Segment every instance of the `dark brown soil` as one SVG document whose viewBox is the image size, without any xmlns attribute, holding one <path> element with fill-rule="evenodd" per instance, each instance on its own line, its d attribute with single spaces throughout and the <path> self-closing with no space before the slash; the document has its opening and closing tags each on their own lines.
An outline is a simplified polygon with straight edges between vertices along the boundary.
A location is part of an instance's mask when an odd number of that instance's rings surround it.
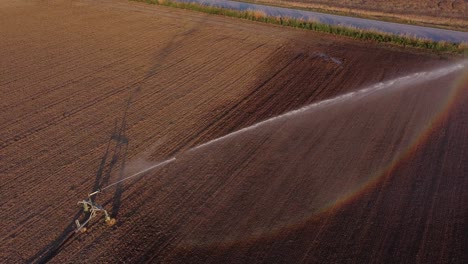
<svg viewBox="0 0 468 264">
<path fill-rule="evenodd" d="M 0 263 L 46 262 L 63 263 L 169 262 L 192 263 L 359 263 L 376 262 L 463 263 L 466 244 L 464 223 L 467 218 L 466 179 L 468 92 L 455 73 L 430 81 L 339 102 L 275 120 L 196 149 L 192 148 L 233 132 L 306 105 L 354 91 L 381 81 L 452 64 L 452 59 L 343 39 L 327 35 L 174 9 L 123 1 L 4 1 L 0 3 L 0 198 L 3 217 L 0 223 Z M 102 218 L 92 222 L 87 233 L 74 235 L 74 219 L 84 217 L 76 203 L 98 188 L 102 188 L 137 171 L 175 156 L 177 161 L 108 189 L 96 198 L 118 222 L 114 227 L 107 227 Z"/>
</svg>

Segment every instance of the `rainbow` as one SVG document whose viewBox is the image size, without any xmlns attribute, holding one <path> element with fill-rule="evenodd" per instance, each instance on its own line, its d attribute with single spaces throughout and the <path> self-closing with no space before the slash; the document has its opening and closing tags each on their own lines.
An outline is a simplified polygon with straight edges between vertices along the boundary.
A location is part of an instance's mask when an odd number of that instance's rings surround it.
<svg viewBox="0 0 468 264">
<path fill-rule="evenodd" d="M 265 231 L 250 234 L 242 239 L 229 239 L 229 238 L 213 241 L 198 241 L 189 239 L 183 243 L 185 249 L 193 247 L 202 247 L 206 248 L 217 247 L 227 247 L 246 242 L 251 243 L 258 240 L 266 239 L 275 237 L 277 234 L 299 229 L 314 219 L 319 219 L 324 216 L 334 214 L 343 207 L 357 200 L 377 187 L 394 174 L 393 172 L 403 163 L 411 158 L 417 151 L 419 147 L 427 143 L 428 139 L 447 118 L 459 102 L 459 98 L 468 88 L 468 70 L 466 61 L 465 63 L 458 64 L 462 66 L 457 74 L 457 78 L 452 81 L 449 87 L 449 91 L 439 109 L 425 126 L 420 130 L 421 132 L 410 142 L 406 148 L 387 165 L 369 177 L 366 181 L 337 199 L 325 205 L 320 209 L 308 217 L 297 219 L 292 221 Z M 272 119 L 264 121 L 250 127 L 232 133 L 232 136 L 254 128 L 282 117 L 283 115 Z M 191 150 L 189 152 L 212 144 L 231 136 L 231 133 L 225 136 L 206 143 Z M 299 111 L 297 110 L 284 114 L 284 116 L 289 116 Z M 311 106 L 304 107 L 308 110 Z M 299 112 L 305 109 L 301 108 Z"/>
<path fill-rule="evenodd" d="M 330 211 L 336 211 L 340 208 L 360 198 L 363 194 L 367 193 L 375 187 L 382 183 L 386 179 L 391 176 L 399 165 L 410 159 L 416 152 L 419 147 L 425 144 L 433 133 L 447 118 L 457 104 L 459 98 L 464 90 L 468 89 L 468 70 L 466 67 L 453 82 L 450 88 L 450 92 L 445 101 L 441 109 L 422 130 L 422 132 L 409 146 L 400 156 L 395 159 L 379 173 L 376 176 L 372 177 L 360 188 L 346 196 L 342 197 L 334 203 L 324 208 L 323 212 Z"/>
</svg>

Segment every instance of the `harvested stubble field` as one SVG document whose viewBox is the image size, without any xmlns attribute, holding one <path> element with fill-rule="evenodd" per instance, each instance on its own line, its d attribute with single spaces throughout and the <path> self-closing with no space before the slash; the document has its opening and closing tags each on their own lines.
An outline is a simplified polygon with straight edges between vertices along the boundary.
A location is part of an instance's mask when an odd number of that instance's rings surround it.
<svg viewBox="0 0 468 264">
<path fill-rule="evenodd" d="M 290 115 L 216 141 L 212 140 L 297 108 L 357 90 L 369 85 L 412 73 L 453 64 L 453 59 L 337 38 L 332 36 L 180 10 L 123 1 L 4 1 L 0 2 L 0 121 L 0 209 L 3 215 L 0 225 L 0 263 L 37 262 L 96 262 L 267 263 L 420 262 L 461 263 L 466 242 L 462 231 L 467 218 L 466 179 L 468 94 L 466 82 L 455 86 L 458 74 L 453 73 L 391 92 L 380 92 L 364 97 Z M 106 227 L 102 220 L 92 222 L 87 233 L 73 235 L 74 221 L 82 212 L 75 204 L 89 193 L 175 155 L 177 161 L 108 189 L 96 199 L 118 220 L 114 227 Z"/>
</svg>

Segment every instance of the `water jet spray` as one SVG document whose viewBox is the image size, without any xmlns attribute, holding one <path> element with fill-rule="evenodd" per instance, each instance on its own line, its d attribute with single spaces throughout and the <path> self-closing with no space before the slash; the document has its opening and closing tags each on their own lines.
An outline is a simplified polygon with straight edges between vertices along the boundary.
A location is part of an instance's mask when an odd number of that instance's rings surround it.
<svg viewBox="0 0 468 264">
<path fill-rule="evenodd" d="M 345 102 L 349 100 L 362 98 L 391 87 L 404 87 L 412 84 L 416 84 L 437 79 L 462 69 L 468 65 L 468 61 L 463 61 L 456 64 L 433 70 L 415 73 L 387 81 L 381 82 L 356 91 L 351 92 L 317 102 L 311 104 L 303 107 L 257 123 L 212 140 L 194 147 L 186 151 L 186 154 L 227 139 L 239 134 L 247 132 L 270 123 L 279 121 L 290 117 L 295 116 L 310 110 Z M 156 164 L 95 191 L 89 194 L 87 199 L 78 202 L 78 205 L 81 205 L 85 214 L 89 214 L 87 220 L 81 224 L 78 219 L 75 221 L 77 228 L 74 232 L 86 232 L 86 227 L 93 218 L 96 217 L 98 212 L 104 213 L 105 221 L 109 226 L 115 225 L 116 220 L 110 217 L 106 210 L 101 206 L 95 202 L 93 197 L 107 189 L 132 178 L 140 177 L 145 175 L 145 173 L 173 162 L 177 159 L 173 157 Z"/>
</svg>

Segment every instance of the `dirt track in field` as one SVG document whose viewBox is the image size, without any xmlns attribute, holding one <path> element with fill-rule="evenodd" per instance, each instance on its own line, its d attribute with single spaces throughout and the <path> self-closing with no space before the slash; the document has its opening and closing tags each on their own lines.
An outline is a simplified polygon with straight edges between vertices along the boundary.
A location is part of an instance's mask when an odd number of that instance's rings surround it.
<svg viewBox="0 0 468 264">
<path fill-rule="evenodd" d="M 311 263 L 416 262 L 462 263 L 466 246 L 463 231 L 467 215 L 466 178 L 468 95 L 466 84 L 459 81 L 459 71 L 430 81 L 391 89 L 327 106 L 312 109 L 236 134 L 194 150 L 190 149 L 238 130 L 309 104 L 351 92 L 376 83 L 417 72 L 454 65 L 450 59 L 341 39 L 332 36 L 161 7 L 121 1 L 0 1 L 0 198 L 3 215 L 0 225 L 0 262 L 176 262 L 195 263 L 220 262 Z M 101 220 L 92 222 L 87 234 L 73 235 L 73 221 L 82 214 L 76 203 L 89 193 L 173 156 L 177 161 L 109 189 L 97 198 L 119 222 L 113 228 L 106 227 Z"/>
</svg>

